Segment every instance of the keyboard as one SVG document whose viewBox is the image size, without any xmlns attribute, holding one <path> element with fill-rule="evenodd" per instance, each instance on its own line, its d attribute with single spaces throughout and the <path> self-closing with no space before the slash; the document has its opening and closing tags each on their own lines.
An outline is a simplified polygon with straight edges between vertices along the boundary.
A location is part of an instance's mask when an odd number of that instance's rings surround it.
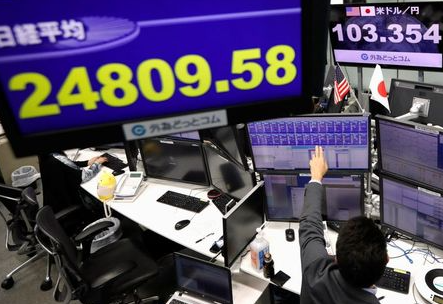
<svg viewBox="0 0 443 304">
<path fill-rule="evenodd" d="M 100 156 L 105 157 L 107 158 L 107 162 L 103 163 L 103 165 L 115 171 L 119 171 L 123 169 L 128 165 L 123 162 L 123 161 L 116 157 L 108 153 L 105 153 Z"/>
<path fill-rule="evenodd" d="M 170 303 L 171 304 L 188 304 L 188 302 L 181 301 L 176 299 L 172 299 Z"/>
<path fill-rule="evenodd" d="M 161 203 L 187 210 L 198 213 L 200 212 L 210 204 L 206 201 L 203 201 L 198 198 L 183 194 L 171 191 L 168 191 L 161 196 L 161 197 L 156 200 Z"/>
<path fill-rule="evenodd" d="M 408 294 L 409 290 L 410 276 L 411 276 L 410 272 L 404 270 L 391 268 L 392 267 L 386 267 L 384 273 L 382 277 L 375 285 L 378 287 L 406 294 Z"/>
<path fill-rule="evenodd" d="M 228 195 L 223 193 L 219 196 L 213 199 L 212 200 L 212 201 L 214 204 L 223 215 L 228 211 L 234 206 L 236 202 Z M 230 206 L 228 206 L 229 210 L 227 210 L 226 205 L 231 202 Z"/>
</svg>

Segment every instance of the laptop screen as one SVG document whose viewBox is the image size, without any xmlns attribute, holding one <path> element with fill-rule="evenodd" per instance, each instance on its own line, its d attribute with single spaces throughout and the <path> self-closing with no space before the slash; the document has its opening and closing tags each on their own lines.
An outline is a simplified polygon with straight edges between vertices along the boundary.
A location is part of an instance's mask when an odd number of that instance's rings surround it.
<svg viewBox="0 0 443 304">
<path fill-rule="evenodd" d="M 175 263 L 177 284 L 180 289 L 205 298 L 210 301 L 216 301 L 223 304 L 233 304 L 232 294 L 231 275 L 230 269 L 220 266 L 201 260 L 180 254 L 175 253 Z"/>
</svg>

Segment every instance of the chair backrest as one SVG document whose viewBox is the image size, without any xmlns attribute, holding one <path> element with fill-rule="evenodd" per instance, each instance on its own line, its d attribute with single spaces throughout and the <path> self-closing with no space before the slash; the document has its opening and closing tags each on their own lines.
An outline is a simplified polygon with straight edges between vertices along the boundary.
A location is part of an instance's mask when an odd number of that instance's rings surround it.
<svg viewBox="0 0 443 304">
<path fill-rule="evenodd" d="M 39 241 L 46 249 L 50 244 L 50 252 L 56 255 L 59 255 L 69 268 L 71 272 L 78 272 L 77 257 L 77 250 L 72 240 L 68 236 L 56 218 L 50 206 L 44 206 L 37 211 L 36 222 L 36 226 L 35 231 Z M 50 241 L 42 240 L 42 236 L 48 239 Z"/>
</svg>

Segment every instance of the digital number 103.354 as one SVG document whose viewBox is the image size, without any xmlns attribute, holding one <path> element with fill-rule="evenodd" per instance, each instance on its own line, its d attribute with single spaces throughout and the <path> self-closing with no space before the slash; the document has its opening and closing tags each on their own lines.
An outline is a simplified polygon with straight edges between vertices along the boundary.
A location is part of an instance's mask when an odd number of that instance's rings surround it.
<svg viewBox="0 0 443 304">
<path fill-rule="evenodd" d="M 265 81 L 271 85 L 276 86 L 287 85 L 294 81 L 297 75 L 297 69 L 294 63 L 296 52 L 290 45 L 277 45 L 270 48 L 262 55 L 262 50 L 258 48 L 236 50 L 232 52 L 231 73 L 231 79 L 214 80 L 209 63 L 204 57 L 196 54 L 190 54 L 180 57 L 172 66 L 164 60 L 157 58 L 148 59 L 140 63 L 134 72 L 129 66 L 122 63 L 110 63 L 100 66 L 94 74 L 100 87 L 95 91 L 90 80 L 89 72 L 85 66 L 79 66 L 71 68 L 56 94 L 57 103 L 44 103 L 52 93 L 53 87 L 50 79 L 41 73 L 31 72 L 17 74 L 11 77 L 8 84 L 8 89 L 12 92 L 23 91 L 27 89 L 28 85 L 32 85 L 33 89 L 23 102 L 19 111 L 19 119 L 25 119 L 57 115 L 61 113 L 61 107 L 80 105 L 84 110 L 89 111 L 97 109 L 97 103 L 102 102 L 111 107 L 123 107 L 131 105 L 140 99 L 152 102 L 164 102 L 171 99 L 176 93 L 191 98 L 204 95 L 214 86 L 216 93 L 228 93 L 232 87 L 238 90 L 252 90 L 258 87 Z M 160 84 L 154 85 L 153 76 L 156 72 Z M 258 61 L 264 55 L 266 66 L 262 66 Z"/>
</svg>

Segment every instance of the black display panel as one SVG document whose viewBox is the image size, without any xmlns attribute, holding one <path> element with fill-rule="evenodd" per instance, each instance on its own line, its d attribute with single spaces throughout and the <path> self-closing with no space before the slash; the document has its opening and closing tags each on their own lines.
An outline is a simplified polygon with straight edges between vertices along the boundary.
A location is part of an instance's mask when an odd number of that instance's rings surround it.
<svg viewBox="0 0 443 304">
<path fill-rule="evenodd" d="M 253 158 L 254 168 L 258 171 L 290 171 L 294 170 L 309 171 L 309 162 L 317 144 L 324 148 L 326 158 L 330 170 L 359 170 L 363 171 L 368 170 L 370 163 L 370 119 L 368 115 L 349 115 L 319 114 L 294 117 L 289 117 L 249 123 L 248 128 L 249 136 Z"/>
<path fill-rule="evenodd" d="M 331 43 L 335 61 L 344 65 L 369 66 L 373 67 L 376 63 L 386 67 L 408 69 L 439 70 L 443 67 L 442 56 L 443 45 L 442 40 L 442 27 L 441 14 L 443 14 L 443 6 L 441 2 L 418 1 L 414 2 L 335 5 L 331 6 L 330 31 Z"/>
<path fill-rule="evenodd" d="M 175 268 L 176 274 L 177 285 L 180 291 L 184 291 L 202 298 L 219 303 L 226 304 L 233 304 L 232 286 L 231 273 L 229 269 L 215 264 L 192 257 L 177 253 L 174 253 Z"/>
<path fill-rule="evenodd" d="M 203 145 L 207 161 L 211 182 L 212 185 L 223 192 L 239 200 L 245 196 L 256 184 L 254 173 L 241 167 L 237 164 L 230 161 L 226 158 L 220 150 L 208 144 Z"/>
<path fill-rule="evenodd" d="M 203 150 L 200 143 L 180 140 L 175 140 L 168 138 L 153 138 L 139 141 L 139 147 L 146 175 L 150 177 L 208 186 L 210 183 Z"/>
<path fill-rule="evenodd" d="M 88 1 L 80 0 L 60 7 L 56 0 L 48 0 L 45 7 L 33 1 L 19 0 L 0 3 L 1 32 L 0 51 L 0 117 L 16 155 L 23 156 L 76 147 L 85 147 L 119 141 L 140 139 L 149 133 L 152 137 L 180 132 L 185 124 L 188 131 L 275 117 L 290 113 L 295 115 L 312 111 L 311 96 L 320 95 L 325 67 L 329 2 L 325 0 L 310 1 L 292 0 L 275 1 L 263 0 L 242 2 L 230 0 L 203 4 L 197 1 L 187 3 L 173 0 L 164 1 L 160 4 L 134 0 L 129 6 L 126 2 Z M 160 124 L 163 133 L 155 134 L 135 128 L 132 134 L 140 136 L 132 139 L 122 129 L 123 125 L 145 123 L 170 117 L 174 123 Z M 223 123 L 210 125 L 205 119 L 213 117 L 207 113 L 220 109 Z M 182 116 L 189 115 L 206 115 L 195 120 Z M 33 14 L 23 15 L 20 10 L 24 7 Z"/>
<path fill-rule="evenodd" d="M 254 238 L 256 234 L 256 229 L 262 225 L 264 221 L 264 214 L 263 209 L 265 197 L 263 182 L 259 182 L 252 190 L 223 217 L 223 237 L 224 243 L 222 251 L 225 261 L 225 266 L 230 267 L 235 262 L 238 257 Z"/>
<path fill-rule="evenodd" d="M 410 122 L 405 122 L 382 116 L 377 116 L 376 120 L 378 144 L 378 162 L 381 172 L 390 175 L 419 184 L 419 185 L 439 191 L 443 191 L 443 130 L 438 128 L 430 127 L 416 123 Z"/>
<path fill-rule="evenodd" d="M 391 112 L 389 115 L 395 117 L 408 113 L 413 104 L 413 100 L 425 100 L 429 101 L 429 111 L 427 117 L 420 117 L 413 120 L 425 124 L 430 123 L 443 126 L 443 107 L 443 86 L 398 79 L 392 79 L 388 99 Z"/>
<path fill-rule="evenodd" d="M 425 242 L 443 249 L 443 200 L 441 193 L 430 191 L 396 179 L 385 176 L 381 176 L 380 181 L 380 191 L 381 195 L 380 208 L 381 224 L 387 226 L 412 237 L 417 240 Z"/>
<path fill-rule="evenodd" d="M 303 208 L 304 202 L 305 188 L 310 181 L 311 177 L 307 175 L 287 175 L 263 174 L 265 184 L 266 198 L 266 210 L 267 220 L 272 221 L 299 221 Z M 326 200 L 322 208 L 322 215 L 324 220 L 333 221 L 346 221 L 350 218 L 363 215 L 364 188 L 362 175 L 352 175 L 348 176 L 336 175 L 328 175 L 323 178 L 322 183 L 325 187 L 326 191 Z"/>
</svg>

